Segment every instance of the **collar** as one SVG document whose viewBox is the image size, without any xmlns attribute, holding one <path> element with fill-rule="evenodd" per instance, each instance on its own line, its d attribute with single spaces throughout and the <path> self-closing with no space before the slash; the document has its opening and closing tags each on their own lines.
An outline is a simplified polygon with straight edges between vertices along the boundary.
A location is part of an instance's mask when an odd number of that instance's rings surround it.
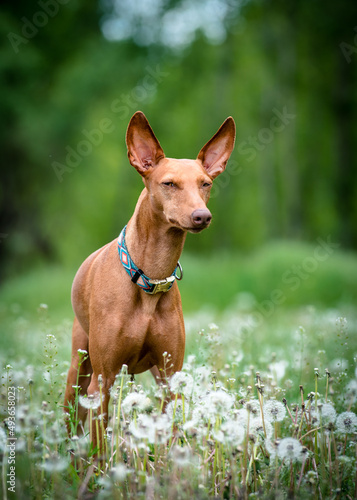
<svg viewBox="0 0 357 500">
<path fill-rule="evenodd" d="M 125 242 L 125 237 L 126 227 L 125 225 L 118 238 L 118 251 L 121 262 L 130 277 L 132 282 L 135 283 L 147 293 L 151 294 L 155 294 L 159 292 L 166 292 L 170 290 L 176 279 L 181 280 L 183 276 L 182 268 L 179 261 L 172 275 L 167 278 L 161 280 L 151 279 L 147 276 L 146 276 L 142 270 L 138 268 L 131 258 Z M 178 268 L 180 271 L 180 277 L 176 273 Z"/>
</svg>

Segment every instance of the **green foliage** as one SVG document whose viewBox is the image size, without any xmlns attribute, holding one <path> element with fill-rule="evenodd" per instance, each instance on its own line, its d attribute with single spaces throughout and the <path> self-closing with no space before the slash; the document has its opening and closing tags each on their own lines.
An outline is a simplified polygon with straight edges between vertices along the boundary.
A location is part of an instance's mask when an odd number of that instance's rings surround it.
<svg viewBox="0 0 357 500">
<path fill-rule="evenodd" d="M 16 498 L 75 498 L 96 493 L 101 498 L 136 498 L 146 495 L 187 498 L 237 498 L 245 494 L 269 499 L 289 495 L 302 499 L 317 496 L 328 499 L 353 497 L 355 489 L 356 445 L 353 435 L 357 427 L 356 406 L 356 314 L 350 309 L 346 318 L 337 315 L 348 310 L 344 307 L 335 311 L 300 308 L 288 312 L 280 310 L 261 327 L 248 332 L 242 328 L 247 312 L 238 304 L 226 311 L 217 321 L 212 311 L 187 316 L 188 344 L 184 370 L 169 381 L 171 392 L 181 395 L 166 406 L 166 415 L 161 416 L 162 392 L 158 393 L 152 378 L 137 376 L 134 383 L 124 369 L 113 386 L 107 446 L 107 462 L 100 473 L 89 440 L 89 425 L 82 436 L 66 437 L 63 404 L 63 392 L 69 361 L 69 328 L 54 323 L 43 305 L 39 317 L 22 326 L 24 337 L 31 337 L 26 346 L 17 342 L 15 352 L 9 342 L 1 352 L 1 396 L 0 415 L 9 422 L 6 431 L 0 429 L 0 446 L 3 452 L 0 464 L 2 476 L 10 480 L 11 464 L 16 479 L 15 490 Z M 13 432 L 9 417 L 12 406 L 9 401 L 16 401 L 16 418 Z M 77 400 L 70 414 L 70 427 L 76 419 Z M 10 450 L 11 437 L 16 437 L 16 452 Z M 67 343 L 67 353 L 63 352 L 63 343 Z"/>
<path fill-rule="evenodd" d="M 72 265 L 89 252 L 115 237 L 131 215 L 142 184 L 137 174 L 127 161 L 124 137 L 129 117 L 139 108 L 146 113 L 168 156 L 194 157 L 229 114 L 237 121 L 237 144 L 226 172 L 216 180 L 210 207 L 214 215 L 214 224 L 201 238 L 189 239 L 189 249 L 199 253 L 219 246 L 231 251 L 250 251 L 273 239 L 292 238 L 311 241 L 329 236 L 343 245 L 356 248 L 356 162 L 354 138 L 356 132 L 354 88 L 356 82 L 353 21 L 356 11 L 355 3 L 344 1 L 337 6 L 334 2 L 248 2 L 238 11 L 233 8 L 226 24 L 226 39 L 212 45 L 202 34 L 180 52 L 159 44 L 144 46 L 131 41 L 108 42 L 100 32 L 101 13 L 95 1 L 76 0 L 59 6 L 59 11 L 32 37 L 13 48 L 8 33 L 22 34 L 25 17 L 31 22 L 41 7 L 24 1 L 7 4 L 0 17 L 0 30 L 6 42 L 2 49 L 0 102 L 3 109 L 0 140 L 5 168 L 1 169 L 0 212 L 0 248 L 4 273 L 19 272 L 44 258 Z M 86 151 L 83 141 L 100 128 L 104 120 L 109 124 L 101 138 L 76 160 L 73 151 Z M 341 48 L 343 42 L 352 48 L 348 58 Z M 54 161 L 66 169 L 56 175 Z M 156 19 L 152 30 L 160 26 L 160 19 Z M 168 3 L 167 10 L 177 4 Z"/>
</svg>

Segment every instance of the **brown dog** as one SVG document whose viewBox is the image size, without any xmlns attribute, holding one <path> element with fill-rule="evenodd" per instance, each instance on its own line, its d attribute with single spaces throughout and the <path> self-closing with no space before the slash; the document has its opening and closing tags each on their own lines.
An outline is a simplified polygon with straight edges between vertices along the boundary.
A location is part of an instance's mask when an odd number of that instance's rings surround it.
<svg viewBox="0 0 357 500">
<path fill-rule="evenodd" d="M 105 426 L 108 411 L 109 391 L 123 364 L 127 365 L 129 374 L 138 374 L 150 369 L 158 381 L 165 379 L 163 352 L 171 354 L 172 366 L 166 376 L 180 370 L 184 360 L 185 334 L 180 295 L 176 280 L 178 276 L 178 260 L 181 254 L 187 232 L 197 233 L 209 226 L 212 216 L 207 206 L 213 179 L 223 171 L 234 147 L 235 135 L 235 124 L 232 117 L 227 118 L 213 138 L 201 149 L 196 160 L 166 158 L 143 112 L 136 112 L 130 121 L 126 137 L 129 161 L 142 176 L 145 186 L 139 198 L 133 215 L 120 237 L 95 252 L 86 259 L 75 276 L 72 289 L 72 303 L 75 314 L 72 342 L 72 362 L 68 374 L 65 398 L 65 406 L 73 405 L 75 397 L 74 387 L 79 379 L 80 394 L 93 394 L 99 391 L 98 375 L 101 375 L 103 401 L 102 408 Z M 90 356 L 81 366 L 78 374 L 79 356 L 78 349 L 87 350 Z M 79 417 L 84 425 L 87 410 L 79 406 Z M 93 434 L 93 445 L 100 445 L 101 437 Z"/>
</svg>

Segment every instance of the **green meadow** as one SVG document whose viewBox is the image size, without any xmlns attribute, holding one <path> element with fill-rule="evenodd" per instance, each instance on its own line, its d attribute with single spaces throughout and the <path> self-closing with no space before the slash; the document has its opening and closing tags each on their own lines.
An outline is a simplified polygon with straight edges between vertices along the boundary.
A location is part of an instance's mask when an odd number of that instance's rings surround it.
<svg viewBox="0 0 357 500">
<path fill-rule="evenodd" d="M 356 257 L 339 249 L 297 243 L 275 242 L 251 254 L 196 256 L 184 252 L 181 261 L 185 275 L 180 285 L 187 332 L 185 363 L 178 380 L 172 379 L 159 391 L 148 372 L 130 379 L 124 370 L 118 375 L 113 391 L 105 453 L 106 465 L 99 469 L 90 444 L 88 423 L 82 436 L 65 437 L 63 397 L 70 356 L 71 321 L 70 288 L 75 270 L 58 266 L 40 267 L 5 283 L 0 294 L 1 313 L 2 416 L 11 432 L 11 397 L 15 394 L 16 417 L 14 431 L 17 440 L 16 455 L 12 457 L 9 438 L 1 432 L 3 498 L 14 498 L 11 488 L 11 458 L 14 458 L 16 498 L 286 498 L 352 498 L 355 493 L 356 442 L 357 418 L 355 414 L 357 393 L 356 363 L 357 359 Z M 169 390 L 176 397 L 163 412 L 162 399 Z"/>
</svg>

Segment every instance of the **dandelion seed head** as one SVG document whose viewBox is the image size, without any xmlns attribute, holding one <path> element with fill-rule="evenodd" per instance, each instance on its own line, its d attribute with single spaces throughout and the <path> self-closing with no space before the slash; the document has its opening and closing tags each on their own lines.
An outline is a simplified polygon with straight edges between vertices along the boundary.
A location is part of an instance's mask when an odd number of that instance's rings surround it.
<svg viewBox="0 0 357 500">
<path fill-rule="evenodd" d="M 149 409 L 152 405 L 151 400 L 144 393 L 140 392 L 133 392 L 128 394 L 125 398 L 122 403 L 122 408 L 125 413 L 130 413 L 135 410 L 140 411 L 145 411 Z"/>
<path fill-rule="evenodd" d="M 123 464 L 119 463 L 119 464 L 114 467 L 115 468 L 110 469 L 110 473 L 114 480 L 114 481 L 123 482 L 126 478 L 133 470 L 128 468 Z"/>
<path fill-rule="evenodd" d="M 79 404 L 84 408 L 93 410 L 97 409 L 100 405 L 100 395 L 99 393 L 95 393 L 87 396 L 84 396 L 80 395 L 79 398 Z"/>
<path fill-rule="evenodd" d="M 210 382 L 211 376 L 211 370 L 206 366 L 201 366 L 197 368 L 196 368 L 194 372 L 194 380 L 202 384 L 206 384 Z"/>
<path fill-rule="evenodd" d="M 269 368 L 278 381 L 279 381 L 284 377 L 288 363 L 285 359 L 280 361 L 273 361 L 273 362 L 269 364 Z"/>
<path fill-rule="evenodd" d="M 336 418 L 336 411 L 331 403 L 323 403 L 322 401 L 318 401 L 317 404 L 318 408 L 312 407 L 311 410 L 312 424 L 319 423 L 325 426 L 335 422 Z"/>
<path fill-rule="evenodd" d="M 235 410 L 235 412 L 234 412 L 236 420 L 238 424 L 245 427 L 247 425 L 248 417 L 248 412 L 246 408 L 242 408 L 242 409 Z"/>
<path fill-rule="evenodd" d="M 190 398 L 193 388 L 194 383 L 193 378 L 190 374 L 183 372 L 177 372 L 170 378 L 169 385 L 170 389 L 173 394 L 183 394 L 185 398 Z"/>
<path fill-rule="evenodd" d="M 350 434 L 356 432 L 357 428 L 357 417 L 355 413 L 353 412 L 348 411 L 342 413 L 337 417 L 336 424 L 337 431 L 343 434 Z"/>
<path fill-rule="evenodd" d="M 136 422 L 132 421 L 129 426 L 129 431 L 136 440 L 145 440 L 150 443 L 155 443 L 162 444 L 166 443 L 169 438 L 171 430 L 171 422 L 166 414 L 158 415 L 139 414 L 136 420 Z"/>
<path fill-rule="evenodd" d="M 255 399 L 252 399 L 244 403 L 244 408 L 248 411 L 254 416 L 260 414 L 260 405 L 259 401 Z"/>
<path fill-rule="evenodd" d="M 278 445 L 277 449 L 277 453 L 278 457 L 282 460 L 301 461 L 302 461 L 303 455 L 302 456 L 303 447 L 299 441 L 294 438 L 288 437 L 281 440 Z"/>
<path fill-rule="evenodd" d="M 357 400 L 357 379 L 353 379 L 346 385 L 345 390 L 345 400 L 349 402 L 347 403 L 354 404 Z"/>
<path fill-rule="evenodd" d="M 263 406 L 263 411 L 265 419 L 269 419 L 271 421 L 276 422 L 280 422 L 285 419 L 286 413 L 286 409 L 283 403 L 279 402 L 274 399 L 269 399 L 271 400 L 266 401 Z"/>
<path fill-rule="evenodd" d="M 57 455 L 53 455 L 52 457 L 48 456 L 46 457 L 45 461 L 38 466 L 39 468 L 43 469 L 47 472 L 51 473 L 64 471 L 68 466 L 69 465 L 68 461 L 64 459 L 64 458 Z"/>
<path fill-rule="evenodd" d="M 224 390 L 220 389 L 216 391 L 212 391 L 208 393 L 205 399 L 205 405 L 208 413 L 211 417 L 218 416 L 226 416 L 232 408 L 234 403 L 234 398 L 229 394 L 227 394 Z"/>
<path fill-rule="evenodd" d="M 236 419 L 229 419 L 220 426 L 219 434 L 213 436 L 216 440 L 220 442 L 225 443 L 236 448 L 243 442 L 245 434 L 245 429 L 243 425 L 239 423 Z"/>
<path fill-rule="evenodd" d="M 6 433 L 2 427 L 0 427 L 0 450 L 3 451 L 6 449 L 7 440 L 7 436 Z"/>
<path fill-rule="evenodd" d="M 268 421 L 264 421 L 264 427 L 261 417 L 254 417 L 250 420 L 249 425 L 249 435 L 251 435 L 255 437 L 261 437 L 265 438 L 264 429 L 265 426 L 266 437 L 268 440 L 272 438 L 273 434 L 273 428 L 270 422 Z"/>
<path fill-rule="evenodd" d="M 165 413 L 169 418 L 172 422 L 173 417 L 175 422 L 183 422 L 183 406 L 182 401 L 181 399 L 177 399 L 176 404 L 175 406 L 175 401 L 172 401 L 167 404 L 165 411 Z M 187 418 L 189 413 L 189 405 L 187 401 L 186 400 L 184 404 L 185 412 L 185 418 Z M 175 416 L 174 413 L 174 409 L 175 411 Z M 175 408 L 176 405 L 176 410 Z"/>
<path fill-rule="evenodd" d="M 181 447 L 182 446 L 174 445 L 170 451 L 170 455 L 172 459 L 174 464 L 180 467 L 186 467 L 191 465 L 192 463 L 192 453 L 189 447 L 185 446 Z"/>
</svg>

